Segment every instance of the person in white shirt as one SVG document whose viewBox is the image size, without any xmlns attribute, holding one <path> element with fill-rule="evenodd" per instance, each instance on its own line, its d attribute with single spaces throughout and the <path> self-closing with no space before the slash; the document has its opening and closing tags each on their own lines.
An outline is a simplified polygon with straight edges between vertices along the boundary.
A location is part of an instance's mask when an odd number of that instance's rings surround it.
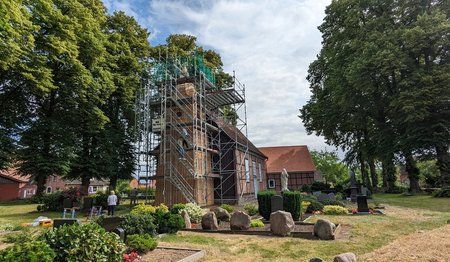
<svg viewBox="0 0 450 262">
<path fill-rule="evenodd" d="M 108 215 L 110 216 L 114 216 L 114 211 L 118 201 L 117 196 L 116 196 L 114 191 L 111 191 L 110 194 L 107 199 L 108 209 Z"/>
</svg>

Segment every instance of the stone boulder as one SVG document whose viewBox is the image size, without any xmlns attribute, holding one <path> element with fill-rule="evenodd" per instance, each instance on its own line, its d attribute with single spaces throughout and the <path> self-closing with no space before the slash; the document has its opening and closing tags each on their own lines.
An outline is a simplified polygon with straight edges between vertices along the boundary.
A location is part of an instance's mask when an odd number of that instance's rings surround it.
<svg viewBox="0 0 450 262">
<path fill-rule="evenodd" d="M 203 216 L 201 221 L 202 229 L 207 230 L 216 230 L 218 229 L 218 225 L 216 216 L 214 212 L 209 212 L 204 215 Z"/>
<path fill-rule="evenodd" d="M 292 217 L 291 213 L 283 211 L 275 211 L 277 212 L 272 212 L 270 216 L 270 224 L 271 232 L 276 235 L 285 236 L 289 235 L 293 230 L 295 226 L 295 223 Z"/>
<path fill-rule="evenodd" d="M 334 224 L 328 220 L 324 219 L 320 219 L 315 223 L 314 228 L 314 235 L 323 240 L 333 240 L 334 238 L 334 232 L 336 228 L 335 224 Z"/>
<path fill-rule="evenodd" d="M 232 214 L 230 221 L 230 226 L 231 230 L 247 230 L 250 228 L 250 224 L 251 220 L 250 216 L 244 212 L 240 211 L 237 211 Z"/>
<path fill-rule="evenodd" d="M 230 221 L 231 217 L 230 213 L 226 210 L 220 207 L 218 207 L 213 210 L 216 216 L 218 221 L 226 221 L 226 222 Z"/>
<path fill-rule="evenodd" d="M 342 253 L 344 254 L 340 254 L 334 257 L 333 262 L 357 262 L 357 259 L 355 254 L 353 253 Z"/>
<path fill-rule="evenodd" d="M 184 210 L 183 209 L 180 213 L 180 214 L 183 218 L 185 223 L 185 227 L 186 229 L 190 229 L 192 227 L 189 214 Z"/>
<path fill-rule="evenodd" d="M 309 262 L 326 262 L 326 261 L 320 258 L 315 257 L 315 258 L 310 259 Z"/>
</svg>

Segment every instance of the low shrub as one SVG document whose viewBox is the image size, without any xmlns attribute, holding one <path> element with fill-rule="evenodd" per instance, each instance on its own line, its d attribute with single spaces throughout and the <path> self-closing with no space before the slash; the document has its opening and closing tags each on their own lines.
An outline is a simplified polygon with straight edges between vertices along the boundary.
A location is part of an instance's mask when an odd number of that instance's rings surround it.
<svg viewBox="0 0 450 262">
<path fill-rule="evenodd" d="M 339 191 L 336 195 L 336 200 L 343 201 L 341 200 L 345 200 L 345 198 L 346 198 L 344 194 L 340 192 Z"/>
<path fill-rule="evenodd" d="M 303 215 L 306 211 L 311 202 L 307 201 L 301 201 L 301 212 Z"/>
<path fill-rule="evenodd" d="M 42 241 L 36 240 L 32 240 L 34 241 L 21 242 L 14 245 L 3 250 L 0 250 L 0 261 L 5 262 L 53 262 L 56 256 L 55 253 L 51 247 L 46 243 Z"/>
<path fill-rule="evenodd" d="M 348 214 L 348 210 L 345 208 L 341 206 L 335 205 L 325 205 L 323 208 L 323 213 L 326 215 L 344 215 Z"/>
<path fill-rule="evenodd" d="M 222 204 L 220 207 L 224 209 L 230 213 L 234 212 L 234 207 L 228 204 Z"/>
<path fill-rule="evenodd" d="M 331 186 L 329 184 L 322 182 L 316 181 L 311 184 L 311 190 L 312 192 L 317 191 L 322 191 L 329 190 Z"/>
<path fill-rule="evenodd" d="M 157 247 L 157 242 L 150 234 L 146 234 L 138 235 L 140 234 L 136 234 L 132 235 L 128 235 L 127 238 L 127 244 L 130 250 L 131 251 L 135 251 L 139 253 L 146 253 L 153 250 Z"/>
<path fill-rule="evenodd" d="M 435 197 L 450 197 L 450 187 L 445 187 L 447 188 L 443 188 L 434 192 L 433 195 Z"/>
<path fill-rule="evenodd" d="M 156 208 L 154 206 L 150 205 L 146 205 L 142 203 L 139 204 L 133 207 L 130 213 L 133 214 L 152 214 L 156 212 Z"/>
<path fill-rule="evenodd" d="M 307 184 L 306 184 L 302 185 L 302 186 L 300 190 L 302 192 L 311 193 L 311 185 Z"/>
<path fill-rule="evenodd" d="M 291 213 L 292 217 L 294 221 L 298 221 L 300 217 L 301 211 L 301 201 L 300 192 L 296 191 L 286 191 L 284 192 L 283 193 L 283 209 L 287 212 Z"/>
<path fill-rule="evenodd" d="M 315 211 L 322 211 L 324 207 L 325 206 L 321 203 L 317 201 L 311 201 L 306 210 L 306 213 L 313 213 Z"/>
<path fill-rule="evenodd" d="M 184 209 L 186 205 L 182 203 L 177 203 L 179 204 L 174 204 L 171 209 L 171 213 L 176 214 L 180 214 L 181 210 L 183 210 Z"/>
<path fill-rule="evenodd" d="M 325 206 L 329 205 L 334 206 L 338 206 L 345 207 L 345 205 L 342 201 L 334 200 L 325 200 L 320 202 Z"/>
<path fill-rule="evenodd" d="M 309 202 L 318 201 L 317 197 L 313 195 L 308 194 L 308 195 L 303 194 L 301 197 L 302 201 L 307 201 Z"/>
<path fill-rule="evenodd" d="M 0 225 L 0 231 L 19 231 L 24 229 L 26 228 L 20 225 L 7 224 L 9 223 Z"/>
<path fill-rule="evenodd" d="M 154 219 L 154 222 L 157 227 L 157 232 L 161 234 L 164 233 L 174 233 L 178 232 L 178 230 L 185 227 L 185 223 L 183 218 L 179 214 L 165 213 L 164 213 L 160 211 L 159 212 L 155 212 L 153 215 Z"/>
<path fill-rule="evenodd" d="M 252 221 L 251 219 L 250 226 L 251 227 L 264 227 L 264 223 L 259 219 L 253 219 Z"/>
<path fill-rule="evenodd" d="M 258 192 L 257 196 L 258 202 L 258 211 L 260 215 L 264 217 L 264 219 L 268 220 L 270 219 L 271 209 L 271 198 L 276 194 L 275 191 L 267 190 L 266 191 L 262 191 Z"/>
<path fill-rule="evenodd" d="M 40 201 L 41 205 L 38 205 L 37 210 L 40 211 L 58 211 L 62 210 L 63 206 L 63 197 L 62 192 L 58 191 L 57 192 L 45 194 L 40 197 Z"/>
<path fill-rule="evenodd" d="M 120 227 L 124 229 L 127 234 L 143 234 L 147 233 L 152 235 L 156 235 L 157 227 L 155 224 L 154 218 L 152 214 L 140 213 L 129 213 L 123 217 L 123 221 L 121 222 Z"/>
<path fill-rule="evenodd" d="M 249 203 L 244 205 L 244 209 L 245 209 L 248 215 L 253 216 L 257 214 L 258 214 L 258 208 L 254 205 Z"/>
<path fill-rule="evenodd" d="M 124 244 L 116 234 L 108 232 L 97 224 L 95 222 L 81 225 L 77 224 L 69 225 L 65 225 L 48 231 L 39 237 L 39 239 L 45 242 L 52 248 L 56 255 L 54 261 L 122 261 L 122 255 L 126 248 Z"/>
<path fill-rule="evenodd" d="M 167 207 L 165 204 L 161 203 L 160 205 L 155 207 L 155 212 L 166 213 L 170 212 L 169 211 L 168 205 Z"/>
<path fill-rule="evenodd" d="M 199 206 L 193 203 L 187 203 L 184 210 L 187 212 L 190 218 L 192 223 L 199 223 L 201 220 L 204 213 L 203 209 Z"/>
</svg>

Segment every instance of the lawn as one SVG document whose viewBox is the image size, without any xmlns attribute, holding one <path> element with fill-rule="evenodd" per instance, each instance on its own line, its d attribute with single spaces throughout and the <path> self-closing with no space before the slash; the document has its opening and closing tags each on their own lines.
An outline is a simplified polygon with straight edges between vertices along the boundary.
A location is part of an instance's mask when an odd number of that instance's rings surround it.
<svg viewBox="0 0 450 262">
<path fill-rule="evenodd" d="M 396 194 L 374 194 L 374 200 L 381 203 L 403 207 L 412 208 L 417 208 L 435 211 L 446 212 L 450 212 L 450 198 L 435 198 L 430 195 L 422 194 L 415 195 L 411 196 L 407 196 Z"/>
</svg>

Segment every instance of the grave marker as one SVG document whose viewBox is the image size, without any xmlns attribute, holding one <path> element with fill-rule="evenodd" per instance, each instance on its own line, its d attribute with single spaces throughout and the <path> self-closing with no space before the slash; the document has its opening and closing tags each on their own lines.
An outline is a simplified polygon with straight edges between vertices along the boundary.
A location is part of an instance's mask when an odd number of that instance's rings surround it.
<svg viewBox="0 0 450 262">
<path fill-rule="evenodd" d="M 271 213 L 281 210 L 283 210 L 283 198 L 281 196 L 277 195 L 271 197 Z"/>
<path fill-rule="evenodd" d="M 367 202 L 367 196 L 358 195 L 357 198 L 358 213 L 368 213 L 369 211 L 368 205 Z"/>
</svg>

